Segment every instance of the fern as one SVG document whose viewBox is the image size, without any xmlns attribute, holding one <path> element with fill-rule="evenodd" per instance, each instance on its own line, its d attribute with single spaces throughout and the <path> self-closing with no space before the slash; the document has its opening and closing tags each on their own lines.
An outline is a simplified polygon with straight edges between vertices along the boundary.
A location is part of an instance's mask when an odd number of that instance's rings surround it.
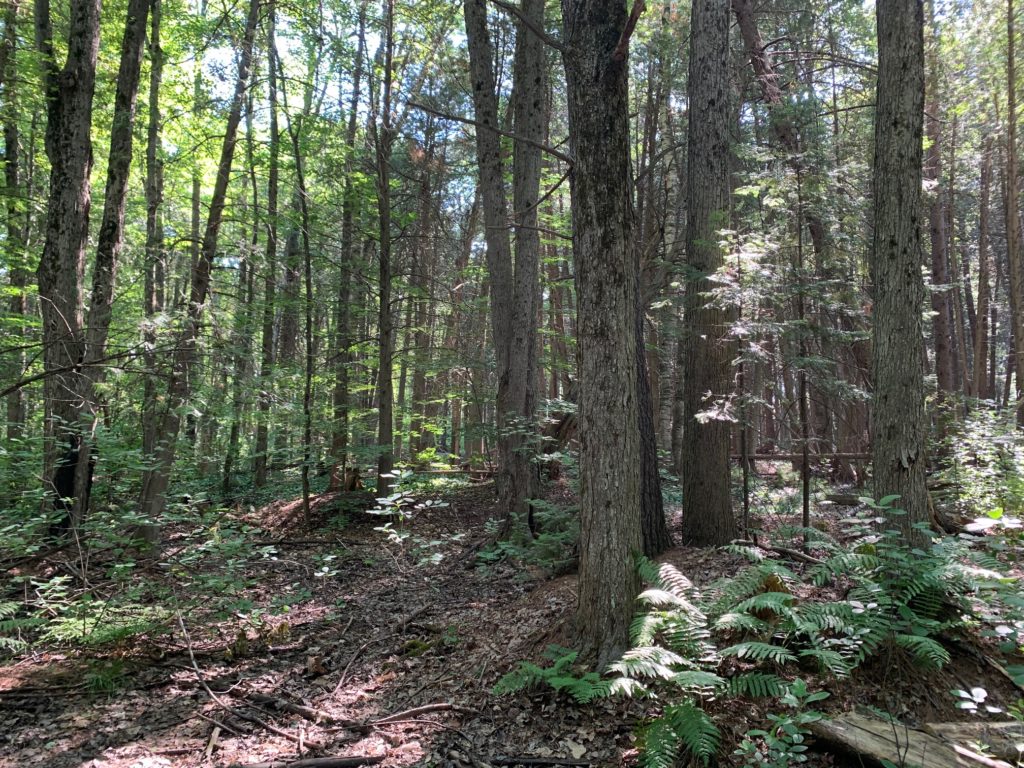
<svg viewBox="0 0 1024 768">
<path fill-rule="evenodd" d="M 917 662 L 925 666 L 940 668 L 950 661 L 950 655 L 942 645 L 930 637 L 904 634 L 896 634 L 894 638 L 897 645 L 909 651 Z"/>
<path fill-rule="evenodd" d="M 765 642 L 749 641 L 729 646 L 721 651 L 722 656 L 735 656 L 739 658 L 757 662 L 770 661 L 780 664 L 796 661 L 797 657 L 785 648 Z"/>
<path fill-rule="evenodd" d="M 751 672 L 740 675 L 729 680 L 727 690 L 730 696 L 745 696 L 751 698 L 780 697 L 786 692 L 787 684 L 783 678 L 773 674 L 758 672 Z"/>
</svg>

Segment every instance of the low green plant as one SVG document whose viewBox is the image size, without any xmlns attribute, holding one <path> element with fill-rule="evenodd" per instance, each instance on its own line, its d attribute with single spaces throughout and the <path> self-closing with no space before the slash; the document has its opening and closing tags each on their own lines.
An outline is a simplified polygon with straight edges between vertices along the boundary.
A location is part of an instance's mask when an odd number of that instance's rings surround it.
<svg viewBox="0 0 1024 768">
<path fill-rule="evenodd" d="M 810 732 L 808 726 L 822 719 L 824 713 L 807 707 L 830 696 L 824 691 L 811 692 L 803 679 L 795 679 L 779 701 L 788 709 L 780 713 L 768 714 L 767 718 L 770 724 L 768 728 L 749 730 L 734 754 L 744 759 L 744 768 L 785 768 L 808 761 L 806 740 Z"/>
</svg>

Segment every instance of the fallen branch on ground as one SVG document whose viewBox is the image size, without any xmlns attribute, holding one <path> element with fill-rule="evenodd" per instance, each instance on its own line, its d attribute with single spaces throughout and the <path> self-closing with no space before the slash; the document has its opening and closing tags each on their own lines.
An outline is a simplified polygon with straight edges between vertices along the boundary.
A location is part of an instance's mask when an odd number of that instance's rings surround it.
<svg viewBox="0 0 1024 768">
<path fill-rule="evenodd" d="M 368 765 L 373 765 L 383 762 L 385 756 L 356 756 L 345 757 L 338 756 L 334 757 L 309 758 L 292 761 L 276 761 L 248 764 L 234 764 L 228 768 L 345 768 Z"/>
</svg>

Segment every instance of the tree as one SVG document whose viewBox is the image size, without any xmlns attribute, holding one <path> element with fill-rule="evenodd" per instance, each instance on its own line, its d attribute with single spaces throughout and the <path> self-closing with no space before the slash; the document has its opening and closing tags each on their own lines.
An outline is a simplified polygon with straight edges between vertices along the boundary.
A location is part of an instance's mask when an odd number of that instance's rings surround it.
<svg viewBox="0 0 1024 768">
<path fill-rule="evenodd" d="M 876 103 L 873 185 L 874 229 L 870 263 L 874 320 L 872 340 L 873 405 L 871 414 L 872 456 L 875 495 L 880 498 L 898 496 L 897 505 L 906 513 L 894 519 L 907 541 L 922 545 L 928 538 L 914 527 L 929 520 L 925 474 L 926 465 L 922 320 L 921 313 L 924 292 L 920 227 L 924 93 L 923 6 L 919 0 L 878 0 L 876 11 L 879 57 Z"/>
<path fill-rule="evenodd" d="M 726 405 L 731 388 L 731 366 L 734 348 L 727 335 L 729 313 L 710 300 L 711 279 L 724 262 L 718 231 L 727 225 L 729 202 L 730 147 L 728 50 L 729 0 L 694 0 L 691 9 L 691 44 L 688 89 L 690 110 L 687 159 L 688 197 L 686 236 L 687 269 L 684 340 L 686 347 L 682 464 L 680 468 L 683 493 L 683 541 L 702 546 L 724 545 L 738 535 L 731 507 L 729 456 L 731 424 Z"/>
<path fill-rule="evenodd" d="M 624 0 L 563 0 L 564 40 L 562 54 L 565 69 L 571 158 L 573 251 L 578 308 L 580 483 L 580 553 L 577 631 L 584 646 L 596 653 L 600 667 L 626 649 L 633 601 L 640 585 L 632 558 L 641 550 L 640 501 L 641 492 L 636 330 L 638 281 L 630 168 L 626 48 L 635 18 L 629 19 Z M 641 12 L 642 2 L 635 3 L 634 14 Z"/>
<path fill-rule="evenodd" d="M 44 473 L 49 490 L 55 486 L 59 452 L 64 463 L 77 456 L 81 438 L 77 431 L 80 385 L 77 379 L 84 352 L 83 286 L 91 194 L 90 174 L 92 167 L 91 123 L 99 41 L 100 0 L 71 0 L 66 55 L 63 67 L 57 64 L 49 0 L 35 0 L 35 41 L 40 53 L 47 120 L 45 145 L 50 164 L 50 178 L 43 251 L 37 270 L 37 277 L 43 322 L 43 361 L 47 376 L 44 385 L 46 411 Z M 74 506 L 84 503 L 85 486 L 79 483 L 70 495 L 77 499 L 68 510 L 75 517 Z"/>
</svg>

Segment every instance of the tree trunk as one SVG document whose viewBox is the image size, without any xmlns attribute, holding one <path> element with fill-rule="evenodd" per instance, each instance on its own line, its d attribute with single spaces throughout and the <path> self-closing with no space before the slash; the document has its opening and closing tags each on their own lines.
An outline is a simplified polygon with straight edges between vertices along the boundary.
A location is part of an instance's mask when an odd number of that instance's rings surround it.
<svg viewBox="0 0 1024 768">
<path fill-rule="evenodd" d="M 9 273 L 11 293 L 8 308 L 16 323 L 11 345 L 17 347 L 27 338 L 22 323 L 28 314 L 28 293 L 29 275 L 25 242 L 27 211 L 19 201 L 24 195 L 21 182 L 20 169 L 21 155 L 17 100 L 17 76 L 14 59 L 17 39 L 19 0 L 10 0 L 4 12 L 4 35 L 0 50 L 0 78 L 3 90 L 2 120 L 4 143 L 4 179 L 6 202 L 6 227 Z M 7 395 L 6 434 L 8 442 L 15 444 L 23 435 L 27 414 L 25 392 L 19 388 Z M 11 381 L 22 378 L 27 360 L 24 349 L 11 353 L 5 371 L 9 371 Z"/>
<path fill-rule="evenodd" d="M 226 202 L 226 197 L 245 92 L 248 82 L 260 5 L 258 0 L 251 0 L 240 52 L 238 70 L 233 97 L 230 104 L 224 138 L 200 256 L 192 275 L 187 316 L 177 342 L 160 433 L 162 441 L 157 447 L 156 466 L 143 487 L 140 499 L 140 512 L 154 524 L 161 518 L 166 501 L 166 493 L 175 457 L 181 407 L 190 397 L 192 389 L 192 373 L 198 358 L 197 343 L 210 286 L 210 279 Z"/>
<path fill-rule="evenodd" d="M 641 485 L 636 331 L 638 282 L 630 175 L 628 65 L 620 43 L 628 20 L 625 0 L 563 0 L 564 49 L 570 145 L 572 159 L 571 182 L 579 365 L 580 513 L 580 546 L 579 587 L 576 629 L 585 650 L 596 652 L 599 669 L 628 647 L 628 630 L 639 583 L 633 559 L 642 546 L 640 504 Z"/>
<path fill-rule="evenodd" d="M 382 93 L 379 128 L 374 125 L 377 174 L 377 190 L 379 225 L 379 286 L 378 327 L 379 343 L 378 366 L 378 433 L 377 496 L 387 496 L 392 486 L 391 476 L 394 466 L 393 441 L 393 326 L 391 300 L 392 256 L 390 185 L 390 167 L 394 135 L 392 124 L 392 93 L 394 37 L 394 0 L 383 0 L 384 24 L 384 68 L 381 81 Z"/>
<path fill-rule="evenodd" d="M 66 61 L 60 70 L 55 58 L 49 0 L 35 0 L 35 38 L 41 57 L 47 118 L 45 145 L 51 168 L 43 252 L 36 272 L 43 323 L 43 367 L 50 374 L 44 379 L 45 421 L 44 473 L 48 492 L 55 487 L 58 451 L 67 460 L 79 453 L 81 437 L 78 422 L 81 384 L 79 367 L 84 353 L 83 284 L 91 195 L 90 174 L 92 167 L 91 121 L 99 40 L 100 0 L 72 0 L 70 6 Z M 58 507 L 68 511 L 74 524 L 78 508 L 85 502 L 80 489 L 65 495 L 74 497 L 69 505 L 58 501 Z"/>
<path fill-rule="evenodd" d="M 349 441 L 349 373 L 351 337 L 350 328 L 350 316 L 351 286 L 358 261 L 355 257 L 355 220 L 358 204 L 356 200 L 352 174 L 356 144 L 358 111 L 360 98 L 365 48 L 365 24 L 366 10 L 365 3 L 360 7 L 357 47 L 346 133 L 345 188 L 342 212 L 341 251 L 342 262 L 339 277 L 339 290 L 335 315 L 335 346 L 333 350 L 335 384 L 332 395 L 333 416 L 334 420 L 331 445 L 330 490 L 339 490 L 345 474 Z"/>
<path fill-rule="evenodd" d="M 259 488 L 266 484 L 269 459 L 269 426 L 272 396 L 272 378 L 275 359 L 274 329 L 277 275 L 278 215 L 280 136 L 277 105 L 277 75 L 275 63 L 272 59 L 268 62 L 268 109 L 269 115 L 267 205 L 266 220 L 267 238 L 264 269 L 264 290 L 259 381 L 259 399 L 254 454 L 254 485 Z M 268 6 L 267 31 L 267 50 L 276 50 L 275 33 L 275 5 L 272 1 Z"/>
<path fill-rule="evenodd" d="M 1005 218 L 1009 275 L 1008 287 L 1015 368 L 1019 372 L 1024 371 L 1024 266 L 1021 250 L 1021 231 L 1018 206 L 1019 195 L 1018 180 L 1018 161 L 1016 137 L 1016 95 L 1014 17 L 1013 0 L 1007 0 L 1007 89 L 1006 192 Z M 1024 410 L 1021 406 L 1024 401 L 1024 375 L 1016 375 L 1016 412 L 1018 425 L 1024 425 Z"/>
<path fill-rule="evenodd" d="M 989 207 L 992 170 L 991 147 L 991 139 L 987 138 L 983 149 L 980 185 L 980 203 L 978 245 L 978 292 L 974 339 L 973 395 L 982 400 L 992 399 L 993 394 L 989 385 L 988 364 L 990 285 L 992 268 L 989 247 Z"/>
<path fill-rule="evenodd" d="M 727 334 L 729 312 L 713 306 L 706 295 L 711 288 L 710 279 L 724 263 L 717 232 L 728 225 L 730 161 L 730 93 L 728 64 L 729 0 L 693 0 L 691 20 L 691 47 L 689 73 L 688 209 L 686 239 L 688 271 L 685 313 L 686 374 L 685 379 L 682 475 L 683 497 L 683 540 L 699 546 L 723 546 L 738 535 L 731 504 L 729 452 L 731 427 L 727 405 L 732 386 L 731 362 L 735 352 Z"/>
<path fill-rule="evenodd" d="M 872 362 L 874 397 L 871 421 L 875 497 L 898 496 L 894 504 L 907 513 L 890 519 L 908 542 L 919 546 L 927 542 L 927 535 L 914 527 L 929 520 L 925 482 L 925 417 L 921 304 L 924 297 L 919 220 L 921 188 L 924 87 L 923 8 L 918 0 L 880 0 L 877 5 L 879 60 L 876 106 L 873 197 L 875 225 L 870 267 L 873 290 L 873 329 Z"/>
</svg>

